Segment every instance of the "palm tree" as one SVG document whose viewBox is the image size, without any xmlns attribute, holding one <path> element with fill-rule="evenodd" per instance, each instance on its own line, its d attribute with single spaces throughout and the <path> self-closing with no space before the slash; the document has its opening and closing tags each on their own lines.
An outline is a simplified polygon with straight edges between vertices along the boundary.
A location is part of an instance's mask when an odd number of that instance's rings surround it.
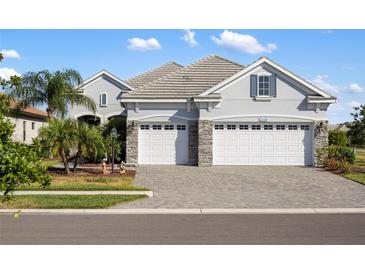
<svg viewBox="0 0 365 274">
<path fill-rule="evenodd" d="M 43 143 L 44 143 L 53 151 L 57 151 L 57 152 L 61 158 L 65 168 L 66 173 L 70 175 L 70 170 L 68 164 L 67 154 L 77 146 L 77 138 L 75 138 L 77 131 L 77 123 L 75 120 L 67 119 L 50 119 L 48 126 L 40 128 L 40 132 L 39 137 Z"/>
<path fill-rule="evenodd" d="M 105 150 L 102 136 L 100 131 L 98 127 L 88 125 L 87 123 L 78 123 L 77 130 L 75 138 L 77 138 L 77 152 L 75 155 L 74 165 L 73 168 L 74 173 L 78 164 L 78 161 L 82 155 L 91 157 L 95 159 L 97 156 Z"/>
<path fill-rule="evenodd" d="M 73 105 L 81 105 L 91 110 L 95 113 L 96 111 L 96 105 L 93 99 L 81 93 L 80 85 L 82 84 L 82 76 L 75 70 L 71 69 L 67 69 L 62 71 L 57 71 L 53 73 L 47 70 L 43 70 L 38 72 L 27 72 L 9 95 L 19 100 L 19 106 L 22 108 L 32 105 L 33 106 L 45 104 L 47 105 L 47 114 L 50 119 L 54 118 L 59 113 L 63 119 L 67 111 L 67 104 Z"/>
</svg>

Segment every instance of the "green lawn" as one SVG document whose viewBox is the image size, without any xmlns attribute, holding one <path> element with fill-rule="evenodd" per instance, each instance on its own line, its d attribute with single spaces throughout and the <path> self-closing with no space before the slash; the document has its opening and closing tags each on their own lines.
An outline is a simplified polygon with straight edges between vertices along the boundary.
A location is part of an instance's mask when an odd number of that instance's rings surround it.
<svg viewBox="0 0 365 274">
<path fill-rule="evenodd" d="M 136 186 L 132 183 L 133 181 L 133 177 L 111 176 L 100 177 L 66 176 L 54 176 L 50 186 L 44 189 L 45 190 L 58 190 L 88 191 L 97 190 L 95 191 L 110 190 L 149 190 L 144 187 Z M 18 187 L 17 190 L 43 190 L 41 186 L 37 184 L 31 185 Z"/>
<path fill-rule="evenodd" d="M 60 209 L 64 208 L 75 209 L 82 209 L 86 208 L 90 209 L 95 208 L 105 208 L 110 207 L 119 203 L 124 203 L 148 197 L 144 195 L 28 195 L 26 196 L 16 196 L 11 200 L 7 202 L 0 200 L 0 208 L 13 209 L 31 208 L 46 209 Z"/>
<path fill-rule="evenodd" d="M 360 183 L 365 185 L 365 152 L 363 151 L 361 151 L 356 152 L 356 158 L 354 163 L 352 166 L 352 167 L 356 173 L 354 172 L 352 172 L 348 174 L 344 174 L 344 178 L 345 176 L 346 178 Z M 363 171 L 363 173 L 361 173 L 358 171 Z"/>
</svg>

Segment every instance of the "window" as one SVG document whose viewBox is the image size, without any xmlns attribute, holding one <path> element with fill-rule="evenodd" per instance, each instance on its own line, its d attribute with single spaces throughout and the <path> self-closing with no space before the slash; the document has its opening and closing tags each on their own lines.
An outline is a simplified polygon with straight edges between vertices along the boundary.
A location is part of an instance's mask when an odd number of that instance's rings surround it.
<svg viewBox="0 0 365 274">
<path fill-rule="evenodd" d="M 297 130 L 297 125 L 289 125 L 288 128 L 290 130 Z"/>
<path fill-rule="evenodd" d="M 236 125 L 232 125 L 231 124 L 227 125 L 227 130 L 236 130 Z"/>
<path fill-rule="evenodd" d="M 142 130 L 149 130 L 149 125 L 141 125 L 140 128 Z"/>
<path fill-rule="evenodd" d="M 166 130 L 173 130 L 174 129 L 174 125 L 165 125 L 164 128 Z"/>
<path fill-rule="evenodd" d="M 285 125 L 276 125 L 276 130 L 285 130 Z"/>
<path fill-rule="evenodd" d="M 153 127 L 153 130 L 161 130 L 162 128 L 162 126 L 160 125 L 153 125 L 152 129 Z"/>
<path fill-rule="evenodd" d="M 269 88 L 269 76 L 258 76 L 258 96 L 269 96 L 270 93 Z"/>
<path fill-rule="evenodd" d="M 309 125 L 302 125 L 300 126 L 301 130 L 309 130 Z"/>
<path fill-rule="evenodd" d="M 251 128 L 253 130 L 261 130 L 261 125 L 252 125 Z"/>
<path fill-rule="evenodd" d="M 264 125 L 264 130 L 273 130 L 273 125 Z"/>
<path fill-rule="evenodd" d="M 26 121 L 23 121 L 23 142 L 27 141 L 26 140 Z"/>
<path fill-rule="evenodd" d="M 107 106 L 107 93 L 101 93 L 100 96 L 100 106 L 105 107 Z"/>
<path fill-rule="evenodd" d="M 248 130 L 249 128 L 249 126 L 247 125 L 239 125 L 239 129 L 242 130 Z"/>
<path fill-rule="evenodd" d="M 184 125 L 177 125 L 177 130 L 186 130 L 186 126 Z"/>
<path fill-rule="evenodd" d="M 215 130 L 223 130 L 224 129 L 224 125 L 215 125 Z"/>
<path fill-rule="evenodd" d="M 33 131 L 35 128 L 35 122 L 32 122 L 31 127 Z"/>
</svg>

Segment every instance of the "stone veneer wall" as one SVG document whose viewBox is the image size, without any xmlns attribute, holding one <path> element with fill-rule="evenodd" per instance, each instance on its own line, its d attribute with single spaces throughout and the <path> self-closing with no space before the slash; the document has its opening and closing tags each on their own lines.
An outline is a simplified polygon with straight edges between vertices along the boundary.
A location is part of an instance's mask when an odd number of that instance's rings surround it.
<svg viewBox="0 0 365 274">
<path fill-rule="evenodd" d="M 314 157 L 315 165 L 318 165 L 317 156 L 317 152 L 318 150 L 327 146 L 328 146 L 329 124 L 328 126 L 328 120 L 324 120 L 320 121 L 315 121 L 314 124 L 314 153 L 315 153 Z"/>
<path fill-rule="evenodd" d="M 189 121 L 188 124 L 188 152 L 189 164 L 192 165 L 197 165 L 198 163 L 198 121 Z"/>
<path fill-rule="evenodd" d="M 208 120 L 199 120 L 198 125 L 198 150 L 199 148 L 198 157 L 198 166 L 210 166 L 212 165 L 213 151 L 213 122 Z"/>
<path fill-rule="evenodd" d="M 138 121 L 132 120 L 128 120 L 127 118 L 126 129 L 126 163 L 131 165 L 138 164 Z"/>
</svg>

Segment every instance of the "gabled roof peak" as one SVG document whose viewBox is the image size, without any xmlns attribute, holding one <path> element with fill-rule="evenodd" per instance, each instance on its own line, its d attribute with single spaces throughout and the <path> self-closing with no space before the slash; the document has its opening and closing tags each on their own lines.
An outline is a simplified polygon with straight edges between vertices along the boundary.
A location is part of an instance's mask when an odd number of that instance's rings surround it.
<svg viewBox="0 0 365 274">
<path fill-rule="evenodd" d="M 123 86 L 127 87 L 127 88 L 132 90 L 133 88 L 124 81 L 119 78 L 111 73 L 105 69 L 103 69 L 99 71 L 99 72 L 83 81 L 83 82 L 84 83 L 76 88 L 81 88 L 85 86 L 94 81 L 100 77 L 104 75 Z"/>
</svg>

